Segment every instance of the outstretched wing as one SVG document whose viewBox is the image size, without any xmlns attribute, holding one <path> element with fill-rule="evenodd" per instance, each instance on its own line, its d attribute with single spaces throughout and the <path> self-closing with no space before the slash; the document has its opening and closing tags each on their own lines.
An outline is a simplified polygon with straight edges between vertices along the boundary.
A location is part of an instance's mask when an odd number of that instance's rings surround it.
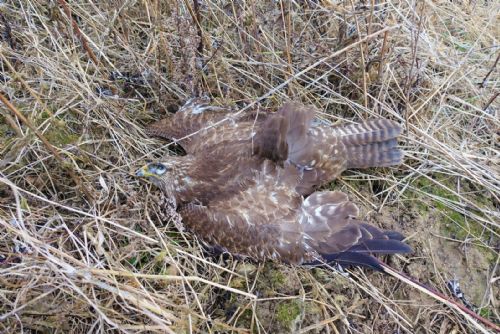
<svg viewBox="0 0 500 334">
<path fill-rule="evenodd" d="M 208 99 L 196 98 L 191 99 L 174 114 L 152 124 L 147 127 L 146 131 L 148 135 L 160 137 L 176 141 L 190 154 L 195 154 L 203 151 L 207 148 L 229 141 L 233 141 L 241 139 L 249 140 L 251 138 L 255 118 L 263 119 L 264 113 L 260 113 L 251 111 L 240 114 L 231 112 L 229 108 L 221 107 L 210 105 Z"/>
<path fill-rule="evenodd" d="M 307 236 L 307 244 L 322 256 L 325 262 L 336 261 L 342 264 L 367 266 L 376 269 L 380 269 L 378 263 L 370 254 L 384 254 L 407 253 L 411 251 L 410 247 L 401 241 L 404 236 L 394 231 L 383 231 L 372 225 L 357 219 L 358 209 L 347 197 L 344 193 L 336 191 L 328 191 L 324 192 L 316 192 L 307 198 L 302 205 L 302 212 L 299 219 L 304 232 Z"/>
<path fill-rule="evenodd" d="M 271 162 L 266 162 L 249 185 L 230 198 L 212 201 L 206 205 L 190 203 L 180 211 L 185 226 L 208 244 L 224 249 L 233 254 L 261 260 L 270 259 L 278 259 L 292 263 L 302 263 L 306 257 L 307 252 L 304 247 L 303 234 L 297 219 L 298 210 L 301 203 L 301 198 L 294 190 L 298 175 L 294 167 L 282 169 L 277 167 Z"/>
<path fill-rule="evenodd" d="M 319 263 L 335 261 L 345 264 L 362 265 L 380 269 L 371 254 L 381 253 L 388 254 L 409 252 L 410 248 L 401 241 L 401 235 L 396 232 L 386 232 L 355 218 L 358 212 L 357 207 L 347 199 L 346 195 L 340 192 L 316 192 L 304 200 L 295 190 L 298 174 L 296 168 L 289 166 L 282 169 L 268 162 L 249 187 L 243 189 L 230 198 L 218 201 L 209 202 L 206 206 L 192 203 L 180 210 L 186 226 L 209 244 L 226 250 L 231 253 L 262 260 L 275 259 L 290 263 Z"/>
</svg>

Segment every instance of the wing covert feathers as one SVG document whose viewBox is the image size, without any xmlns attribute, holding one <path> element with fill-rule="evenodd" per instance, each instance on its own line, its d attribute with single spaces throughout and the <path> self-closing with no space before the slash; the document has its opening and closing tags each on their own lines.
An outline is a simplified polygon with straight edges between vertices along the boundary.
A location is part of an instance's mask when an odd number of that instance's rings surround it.
<svg viewBox="0 0 500 334">
<path fill-rule="evenodd" d="M 303 226 L 307 244 L 322 256 L 325 261 L 335 261 L 346 264 L 364 265 L 377 269 L 376 265 L 377 261 L 372 258 L 370 254 L 390 254 L 411 252 L 411 248 L 401 241 L 402 237 L 399 233 L 391 231 L 386 232 L 364 222 L 357 220 L 358 209 L 352 202 L 348 201 L 347 196 L 339 191 L 315 192 L 305 200 L 302 206 L 302 212 L 300 220 Z"/>
<path fill-rule="evenodd" d="M 279 115 L 274 115 L 265 120 L 256 135 L 254 141 L 254 154 L 258 155 L 269 160 L 280 163 L 287 159 L 288 153 L 287 133 L 289 128 L 289 119 L 278 114 Z"/>
<path fill-rule="evenodd" d="M 270 160 L 281 163 L 289 158 L 289 154 L 293 154 L 299 149 L 309 149 L 307 133 L 315 112 L 313 108 L 305 106 L 301 104 L 292 102 L 286 102 L 275 114 L 271 115 L 264 121 L 256 135 L 254 141 L 254 153 Z"/>
</svg>

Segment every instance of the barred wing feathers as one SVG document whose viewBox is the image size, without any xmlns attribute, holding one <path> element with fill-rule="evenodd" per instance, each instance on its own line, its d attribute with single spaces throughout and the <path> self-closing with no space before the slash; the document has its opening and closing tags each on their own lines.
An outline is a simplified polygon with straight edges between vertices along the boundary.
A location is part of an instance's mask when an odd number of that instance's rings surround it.
<svg viewBox="0 0 500 334">
<path fill-rule="evenodd" d="M 355 218 L 358 212 L 357 207 L 342 192 L 315 192 L 305 200 L 290 186 L 297 181 L 291 170 L 289 174 L 277 169 L 272 171 L 265 171 L 257 176 L 254 184 L 228 199 L 212 202 L 207 205 L 189 204 L 181 211 L 186 226 L 211 245 L 216 245 L 232 253 L 260 260 L 273 259 L 295 264 L 316 263 L 335 261 L 345 264 L 365 265 L 379 270 L 371 254 L 381 253 L 386 254 L 410 252 L 410 248 L 400 240 L 398 232 L 385 232 Z"/>
</svg>

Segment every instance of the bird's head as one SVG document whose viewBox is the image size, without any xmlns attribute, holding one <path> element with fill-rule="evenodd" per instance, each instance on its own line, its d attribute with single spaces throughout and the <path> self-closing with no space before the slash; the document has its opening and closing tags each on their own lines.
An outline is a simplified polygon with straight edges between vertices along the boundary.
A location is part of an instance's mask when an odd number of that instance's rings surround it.
<svg viewBox="0 0 500 334">
<path fill-rule="evenodd" d="M 169 171 L 169 167 L 166 164 L 158 162 L 152 162 L 154 163 L 149 163 L 142 167 L 136 171 L 136 176 L 141 177 L 158 178 L 162 177 Z"/>
<path fill-rule="evenodd" d="M 168 160 L 160 162 L 152 162 L 145 165 L 136 171 L 135 175 L 142 178 L 146 178 L 159 188 L 164 192 L 171 195 L 184 191 L 189 185 L 190 178 L 185 175 L 189 175 L 188 170 L 192 160 L 185 157 L 169 157 Z"/>
<path fill-rule="evenodd" d="M 175 180 L 174 169 L 169 163 L 153 162 L 145 165 L 136 171 L 135 176 L 143 178 L 147 178 L 165 194 L 169 200 L 169 202 L 174 209 L 174 211 L 177 205 L 177 201 L 175 189 L 174 185 L 176 182 Z"/>
<path fill-rule="evenodd" d="M 173 170 L 168 164 L 159 162 L 152 162 L 154 163 L 149 163 L 145 165 L 136 171 L 135 176 L 147 178 L 157 186 L 163 189 L 162 185 L 170 178 L 168 174 Z"/>
</svg>

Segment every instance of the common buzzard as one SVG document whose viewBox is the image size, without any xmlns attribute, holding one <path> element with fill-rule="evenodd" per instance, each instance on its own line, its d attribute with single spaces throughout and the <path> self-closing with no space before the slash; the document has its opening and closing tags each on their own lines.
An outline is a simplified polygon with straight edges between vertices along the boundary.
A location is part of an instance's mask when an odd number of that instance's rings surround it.
<svg viewBox="0 0 500 334">
<path fill-rule="evenodd" d="M 400 125 L 386 119 L 379 119 L 360 124 L 332 127 L 314 119 L 315 109 L 298 103 L 287 102 L 275 113 L 253 110 L 237 114 L 194 98 L 172 116 L 151 125 L 146 131 L 151 135 L 177 140 L 187 153 L 183 156 L 168 156 L 163 161 L 148 164 L 137 171 L 136 176 L 147 177 L 168 196 L 174 199 L 185 227 L 207 243 L 239 256 L 247 256 L 257 260 L 275 259 L 294 264 L 320 263 L 334 261 L 344 264 L 362 265 L 380 269 L 378 263 L 370 254 L 410 253 L 410 249 L 402 240 L 402 235 L 393 231 L 384 231 L 357 219 L 358 209 L 341 191 L 314 191 L 319 187 L 336 178 L 345 169 L 396 165 L 402 162 L 402 153 L 397 147 L 397 137 L 401 131 Z"/>
</svg>

